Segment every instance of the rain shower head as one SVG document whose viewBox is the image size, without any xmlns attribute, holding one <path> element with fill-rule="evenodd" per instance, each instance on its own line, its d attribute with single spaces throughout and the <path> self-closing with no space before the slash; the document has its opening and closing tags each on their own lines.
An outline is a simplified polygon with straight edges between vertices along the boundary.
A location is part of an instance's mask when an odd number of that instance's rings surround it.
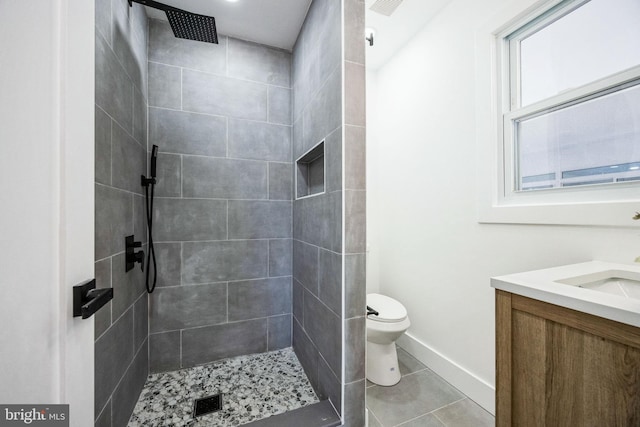
<svg viewBox="0 0 640 427">
<path fill-rule="evenodd" d="M 165 11 L 175 36 L 181 38 L 218 44 L 218 41 L 215 21 L 214 17 L 196 14 L 177 9 L 169 9 Z"/>
<path fill-rule="evenodd" d="M 214 17 L 196 14 L 151 0 L 129 0 L 130 7 L 135 2 L 153 8 L 164 11 L 172 28 L 175 37 L 198 41 L 218 44 L 218 40 L 216 26 Z"/>
</svg>

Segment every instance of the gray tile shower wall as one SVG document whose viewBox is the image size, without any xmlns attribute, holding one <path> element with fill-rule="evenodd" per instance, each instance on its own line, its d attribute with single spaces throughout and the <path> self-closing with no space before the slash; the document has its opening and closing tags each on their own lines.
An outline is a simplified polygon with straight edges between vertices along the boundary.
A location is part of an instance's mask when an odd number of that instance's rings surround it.
<svg viewBox="0 0 640 427">
<path fill-rule="evenodd" d="M 96 83 L 95 132 L 95 275 L 98 287 L 114 287 L 114 299 L 95 315 L 95 426 L 116 427 L 126 426 L 148 374 L 148 306 L 143 275 L 139 267 L 125 273 L 124 244 L 125 236 L 135 233 L 136 239 L 146 242 L 146 226 L 144 222 L 144 200 L 139 176 L 146 173 L 147 131 L 147 49 L 148 29 L 146 12 L 140 4 L 129 7 L 127 0 L 95 0 L 96 24 L 95 41 Z"/>
<path fill-rule="evenodd" d="M 294 326 L 293 341 L 294 349 L 316 392 L 322 400 L 328 398 L 340 413 L 342 389 L 342 297 L 338 303 L 335 293 L 342 293 L 342 243 L 342 175 L 341 156 L 335 154 L 342 151 L 342 131 L 341 0 L 317 0 L 312 2 L 294 49 L 293 60 L 294 113 L 293 118 L 293 160 L 297 159 L 312 147 L 325 140 L 324 158 L 326 175 L 324 192 L 294 201 L 293 230 L 293 269 L 294 281 L 293 300 Z"/>
<path fill-rule="evenodd" d="M 154 212 L 154 239 L 158 261 L 158 288 L 150 297 L 149 320 L 150 370 L 158 372 L 193 366 L 229 357 L 290 347 L 292 340 L 292 126 L 291 53 L 220 35 L 219 46 L 175 38 L 167 22 L 150 19 L 149 24 L 149 144 L 159 145 L 157 197 Z"/>
<path fill-rule="evenodd" d="M 364 353 L 366 341 L 365 305 L 365 256 L 366 240 L 365 217 L 365 131 L 364 16 L 364 2 L 360 0 L 314 0 L 294 48 L 293 61 L 293 161 L 321 141 L 325 141 L 325 192 L 294 201 L 293 224 L 293 348 L 320 398 L 328 398 L 341 415 L 345 426 L 364 427 L 365 397 Z"/>
<path fill-rule="evenodd" d="M 344 387 L 344 425 L 355 427 L 365 426 L 365 389 L 366 385 L 364 364 L 366 341 L 366 166 L 366 128 L 365 51 L 366 45 L 363 39 L 365 24 L 364 0 L 344 0 L 344 116 L 344 143 L 343 152 L 344 172 L 343 177 L 344 199 L 344 287 L 345 303 L 343 323 L 345 352 Z"/>
</svg>

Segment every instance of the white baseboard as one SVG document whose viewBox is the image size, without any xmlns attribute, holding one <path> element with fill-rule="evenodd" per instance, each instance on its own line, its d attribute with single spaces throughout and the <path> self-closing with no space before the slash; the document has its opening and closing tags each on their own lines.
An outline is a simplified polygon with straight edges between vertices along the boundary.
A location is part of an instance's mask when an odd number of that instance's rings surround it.
<svg viewBox="0 0 640 427">
<path fill-rule="evenodd" d="M 491 385 L 422 342 L 407 332 L 398 339 L 397 344 L 429 368 L 463 393 L 490 413 L 495 415 L 495 388 Z"/>
</svg>

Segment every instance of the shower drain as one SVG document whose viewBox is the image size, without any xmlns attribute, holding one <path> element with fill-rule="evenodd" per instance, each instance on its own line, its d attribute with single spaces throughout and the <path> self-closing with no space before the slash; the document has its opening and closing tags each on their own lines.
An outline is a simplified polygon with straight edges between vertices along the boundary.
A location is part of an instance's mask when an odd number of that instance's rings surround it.
<svg viewBox="0 0 640 427">
<path fill-rule="evenodd" d="M 219 411 L 222 407 L 222 394 L 218 394 L 216 395 L 208 396 L 200 399 L 196 399 L 194 405 L 194 417 L 200 416 Z"/>
</svg>

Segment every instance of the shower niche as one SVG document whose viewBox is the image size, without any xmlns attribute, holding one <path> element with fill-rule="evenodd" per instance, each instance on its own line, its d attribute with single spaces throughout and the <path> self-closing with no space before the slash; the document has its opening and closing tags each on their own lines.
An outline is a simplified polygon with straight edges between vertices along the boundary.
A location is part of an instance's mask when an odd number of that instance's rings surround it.
<svg viewBox="0 0 640 427">
<path fill-rule="evenodd" d="M 295 179 L 296 197 L 298 199 L 315 195 L 323 194 L 325 190 L 325 145 L 324 140 L 317 144 L 296 160 L 296 175 Z"/>
</svg>

